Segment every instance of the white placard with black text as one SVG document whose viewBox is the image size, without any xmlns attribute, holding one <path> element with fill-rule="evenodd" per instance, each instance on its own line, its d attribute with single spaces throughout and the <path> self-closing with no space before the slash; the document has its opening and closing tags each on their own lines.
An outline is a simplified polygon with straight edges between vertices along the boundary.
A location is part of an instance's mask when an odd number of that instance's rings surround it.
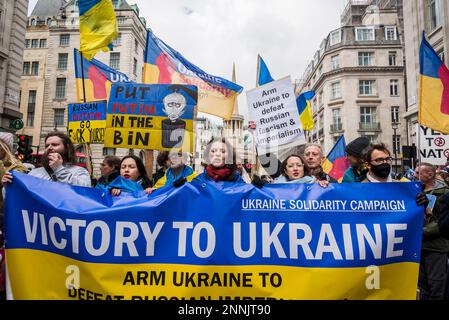
<svg viewBox="0 0 449 320">
<path fill-rule="evenodd" d="M 445 165 L 449 156 L 449 136 L 433 130 L 422 125 L 418 125 L 419 134 L 417 135 L 419 139 L 418 143 L 421 162 L 425 162 L 434 165 Z"/>
<path fill-rule="evenodd" d="M 289 147 L 301 145 L 306 143 L 303 129 L 301 123 L 292 82 L 290 76 L 270 83 L 247 92 L 247 100 L 250 120 L 256 123 L 255 135 L 259 154 L 277 151 L 288 145 Z"/>
</svg>

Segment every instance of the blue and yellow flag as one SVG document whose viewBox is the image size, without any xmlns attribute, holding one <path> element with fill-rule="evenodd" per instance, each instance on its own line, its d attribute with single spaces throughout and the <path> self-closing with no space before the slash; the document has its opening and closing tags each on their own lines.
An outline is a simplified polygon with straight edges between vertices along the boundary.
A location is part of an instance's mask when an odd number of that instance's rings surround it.
<svg viewBox="0 0 449 320">
<path fill-rule="evenodd" d="M 261 86 L 274 81 L 264 61 L 260 55 L 258 55 L 258 69 L 257 82 L 257 86 Z"/>
<path fill-rule="evenodd" d="M 326 159 L 323 164 L 323 171 L 331 177 L 341 183 L 345 172 L 350 166 L 346 158 L 346 152 L 345 154 L 346 145 L 344 135 L 342 135 L 335 144 L 331 151 L 329 153 Z"/>
<path fill-rule="evenodd" d="M 78 2 L 80 23 L 80 50 L 87 59 L 91 60 L 99 50 L 107 51 L 111 48 L 112 41 L 118 38 L 118 32 L 116 16 L 111 0 L 79 0 Z"/>
<path fill-rule="evenodd" d="M 226 119 L 231 119 L 235 101 L 239 93 L 243 92 L 243 87 L 227 80 L 207 73 L 185 59 L 180 53 L 173 49 L 156 36 L 150 31 L 148 31 L 147 38 L 147 44 L 145 58 L 143 81 L 146 84 L 180 84 L 197 86 L 199 91 L 198 110 L 200 112 L 211 114 Z"/>
<path fill-rule="evenodd" d="M 108 100 L 112 84 L 120 82 L 132 82 L 128 77 L 128 76 L 109 67 L 96 59 L 89 61 L 80 55 L 77 49 L 74 49 L 76 86 L 78 102 L 84 102 L 83 81 L 83 71 L 81 67 L 81 59 L 83 59 L 84 69 L 84 89 L 86 97 L 85 102 Z"/>
<path fill-rule="evenodd" d="M 300 117 L 301 122 L 304 130 L 306 131 L 314 129 L 314 122 L 311 104 L 310 100 L 314 98 L 316 94 L 313 90 L 308 92 L 302 93 L 296 100 Z"/>
<path fill-rule="evenodd" d="M 423 32 L 420 50 L 420 85 L 419 108 L 419 123 L 437 131 L 448 134 L 449 132 L 449 71 L 432 47 L 426 40 Z"/>
</svg>

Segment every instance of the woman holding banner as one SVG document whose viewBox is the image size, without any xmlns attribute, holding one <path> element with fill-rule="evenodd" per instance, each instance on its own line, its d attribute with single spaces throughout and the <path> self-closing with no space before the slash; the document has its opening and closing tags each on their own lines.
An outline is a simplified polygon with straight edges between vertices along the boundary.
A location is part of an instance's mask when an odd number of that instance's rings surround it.
<svg viewBox="0 0 449 320">
<path fill-rule="evenodd" d="M 220 137 L 211 140 L 206 147 L 204 154 L 204 165 L 205 169 L 203 173 L 196 177 L 193 181 L 208 182 L 224 182 L 245 183 L 240 174 L 237 168 L 235 151 L 231 144 L 224 138 Z"/>
<path fill-rule="evenodd" d="M 323 187 L 327 187 L 330 183 L 326 181 L 318 181 L 314 176 L 310 175 L 310 170 L 308 166 L 302 157 L 298 155 L 291 155 L 282 162 L 281 167 L 281 176 L 275 180 L 275 183 L 289 183 L 308 184 L 319 183 Z"/>
<path fill-rule="evenodd" d="M 151 186 L 151 182 L 148 176 L 144 165 L 142 160 L 138 157 L 133 155 L 130 155 L 123 158 L 120 164 L 120 176 L 115 179 L 108 185 L 100 188 L 108 190 L 112 196 L 117 196 L 124 192 L 132 193 L 141 191 L 145 191 L 147 194 L 151 194 L 152 190 Z"/>
<path fill-rule="evenodd" d="M 310 170 L 308 166 L 303 157 L 295 154 L 294 154 L 287 157 L 281 164 L 280 170 L 281 174 L 273 183 L 278 183 L 276 184 L 285 183 L 308 184 L 318 183 L 323 187 L 327 187 L 329 184 L 329 182 L 324 180 L 322 181 L 318 180 L 310 174 Z M 268 182 L 263 179 L 259 178 L 255 176 L 252 182 L 256 187 L 261 187 Z"/>
</svg>

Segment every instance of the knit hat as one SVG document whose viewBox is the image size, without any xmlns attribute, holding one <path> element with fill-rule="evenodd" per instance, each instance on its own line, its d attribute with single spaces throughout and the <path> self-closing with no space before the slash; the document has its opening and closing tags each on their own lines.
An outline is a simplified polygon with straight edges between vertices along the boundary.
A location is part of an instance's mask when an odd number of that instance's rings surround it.
<svg viewBox="0 0 449 320">
<path fill-rule="evenodd" d="M 10 133 L 6 132 L 0 132 L 0 140 L 8 146 L 11 152 L 12 152 L 13 148 L 14 140 L 14 135 Z"/>
<path fill-rule="evenodd" d="M 348 154 L 355 157 L 360 158 L 364 149 L 368 147 L 370 145 L 370 141 L 368 138 L 364 137 L 359 137 L 347 145 L 345 150 L 347 154 Z"/>
</svg>

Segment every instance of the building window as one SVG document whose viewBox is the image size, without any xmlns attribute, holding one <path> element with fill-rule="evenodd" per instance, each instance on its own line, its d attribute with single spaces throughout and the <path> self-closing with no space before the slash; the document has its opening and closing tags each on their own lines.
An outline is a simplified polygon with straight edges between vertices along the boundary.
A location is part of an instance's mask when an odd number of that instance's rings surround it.
<svg viewBox="0 0 449 320">
<path fill-rule="evenodd" d="M 122 43 L 122 33 L 118 33 L 118 35 L 117 39 L 113 41 L 113 46 L 120 46 Z"/>
<path fill-rule="evenodd" d="M 135 53 L 139 54 L 138 53 L 138 50 L 139 46 L 138 41 L 136 38 L 135 41 L 134 46 L 135 44 L 134 48 L 135 46 Z"/>
<path fill-rule="evenodd" d="M 24 62 L 23 67 L 23 75 L 29 75 L 30 73 L 30 62 Z"/>
<path fill-rule="evenodd" d="M 359 66 L 370 66 L 374 65 L 374 52 L 359 52 L 358 54 L 358 58 Z"/>
<path fill-rule="evenodd" d="M 39 72 L 39 62 L 32 62 L 31 69 L 31 75 L 33 76 L 37 76 Z"/>
<path fill-rule="evenodd" d="M 390 80 L 390 95 L 393 96 L 398 96 L 399 94 L 399 81 L 397 80 Z"/>
<path fill-rule="evenodd" d="M 441 25 L 441 5 L 440 0 L 429 0 L 429 7 L 430 23 L 431 31 L 435 30 L 437 28 Z"/>
<path fill-rule="evenodd" d="M 116 148 L 103 148 L 103 156 L 112 155 L 114 155 L 115 157 L 116 153 Z"/>
<path fill-rule="evenodd" d="M 342 122 L 341 120 L 340 109 L 338 108 L 332 110 L 333 120 L 333 124 L 331 130 L 333 132 L 342 130 Z"/>
<path fill-rule="evenodd" d="M 47 46 L 47 39 L 40 39 L 39 47 L 42 48 L 46 48 Z"/>
<path fill-rule="evenodd" d="M 371 144 L 377 144 L 378 142 L 378 138 L 377 136 L 369 135 L 362 135 L 362 137 L 367 138 Z"/>
<path fill-rule="evenodd" d="M 397 54 L 397 52 L 389 52 L 389 66 L 396 66 Z"/>
<path fill-rule="evenodd" d="M 126 21 L 126 17 L 117 17 L 117 23 L 120 25 L 124 24 Z"/>
<path fill-rule="evenodd" d="M 68 58 L 68 54 L 66 53 L 60 53 L 58 56 L 58 70 L 67 70 Z"/>
<path fill-rule="evenodd" d="M 315 114 L 318 110 L 317 99 L 316 96 L 313 100 L 312 105 L 312 113 Z"/>
<path fill-rule="evenodd" d="M 59 126 L 62 127 L 64 126 L 65 110 L 66 109 L 54 109 L 54 126 L 57 127 Z"/>
<path fill-rule="evenodd" d="M 25 42 L 25 48 L 30 48 L 30 43 L 31 43 L 30 39 L 26 39 Z"/>
<path fill-rule="evenodd" d="M 47 23 L 47 26 L 50 26 L 52 21 L 52 18 L 48 18 L 47 21 L 46 25 Z"/>
<path fill-rule="evenodd" d="M 112 0 L 112 2 L 114 9 L 118 9 L 120 8 L 120 4 L 121 0 Z"/>
<path fill-rule="evenodd" d="M 136 77 L 137 75 L 137 59 L 134 58 L 133 61 L 133 73 Z"/>
<path fill-rule="evenodd" d="M 332 92 L 331 99 L 336 99 L 341 98 L 341 96 L 340 83 L 338 82 L 331 84 Z"/>
<path fill-rule="evenodd" d="M 402 153 L 400 152 L 401 148 L 401 142 L 400 135 L 393 135 L 393 154 L 395 154 L 396 155 Z"/>
<path fill-rule="evenodd" d="M 375 124 L 376 122 L 376 107 L 361 107 L 360 111 L 361 119 L 360 121 L 362 125 L 366 125 L 371 126 Z"/>
<path fill-rule="evenodd" d="M 340 68 L 340 62 L 339 55 L 335 55 L 337 56 L 332 56 L 331 59 L 331 64 L 332 70 L 335 70 Z"/>
<path fill-rule="evenodd" d="M 331 31 L 330 38 L 330 46 L 332 46 L 341 43 L 342 39 L 341 34 L 341 30 L 337 30 L 332 32 Z"/>
<path fill-rule="evenodd" d="M 56 94 L 55 98 L 58 99 L 65 99 L 66 95 L 66 78 L 57 78 L 56 83 Z"/>
<path fill-rule="evenodd" d="M 391 122 L 394 123 L 399 123 L 399 108 L 398 106 L 394 106 L 392 107 L 391 108 Z"/>
<path fill-rule="evenodd" d="M 385 37 L 387 41 L 390 41 L 397 40 L 397 36 L 396 27 L 392 26 L 394 27 L 385 27 Z"/>
<path fill-rule="evenodd" d="M 111 52 L 110 55 L 110 66 L 112 69 L 119 70 L 120 68 L 120 53 L 115 52 Z"/>
<path fill-rule="evenodd" d="M 27 120 L 27 127 L 33 127 L 34 125 L 35 108 L 36 102 L 37 91 L 35 90 L 30 90 L 29 93 L 28 101 Z"/>
<path fill-rule="evenodd" d="M 320 107 L 323 106 L 323 91 L 320 91 L 318 95 L 318 103 Z"/>
<path fill-rule="evenodd" d="M 32 18 L 34 19 L 31 19 L 30 25 L 32 26 L 36 26 L 37 22 L 36 19 Z"/>
<path fill-rule="evenodd" d="M 39 41 L 37 40 L 39 39 L 32 39 L 31 42 L 31 48 L 38 48 Z"/>
<path fill-rule="evenodd" d="M 375 39 L 375 37 L 374 28 L 357 28 L 355 29 L 356 35 L 356 41 L 374 41 Z"/>
<path fill-rule="evenodd" d="M 60 37 L 60 46 L 62 47 L 66 47 L 70 46 L 70 34 L 61 34 Z"/>
<path fill-rule="evenodd" d="M 374 95 L 374 92 L 375 80 L 360 80 L 359 83 L 359 94 L 362 95 Z"/>
</svg>

